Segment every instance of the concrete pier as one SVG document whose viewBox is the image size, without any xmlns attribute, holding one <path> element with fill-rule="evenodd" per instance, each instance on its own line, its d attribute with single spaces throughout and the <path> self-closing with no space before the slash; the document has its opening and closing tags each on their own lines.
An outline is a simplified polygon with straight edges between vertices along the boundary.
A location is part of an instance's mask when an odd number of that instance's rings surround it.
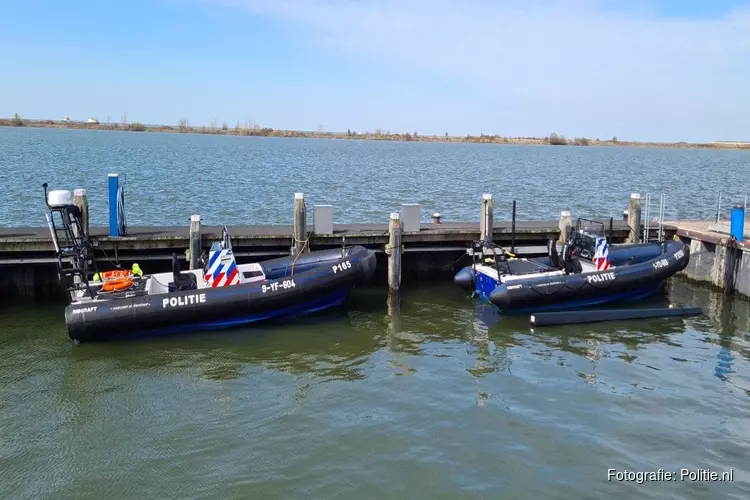
<svg viewBox="0 0 750 500">
<path fill-rule="evenodd" d="M 709 284 L 724 291 L 750 297 L 750 237 L 740 241 L 736 241 L 730 237 L 728 225 L 725 232 L 716 226 L 715 221 L 665 221 L 665 228 L 672 231 L 685 242 L 690 244 L 691 254 L 688 266 L 680 273 L 689 279 Z"/>
</svg>

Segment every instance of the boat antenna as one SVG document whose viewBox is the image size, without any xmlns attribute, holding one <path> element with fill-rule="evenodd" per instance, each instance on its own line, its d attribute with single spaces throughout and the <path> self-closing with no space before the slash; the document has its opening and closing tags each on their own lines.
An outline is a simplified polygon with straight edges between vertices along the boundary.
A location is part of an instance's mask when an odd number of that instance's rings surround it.
<svg viewBox="0 0 750 500">
<path fill-rule="evenodd" d="M 513 200 L 512 205 L 512 217 L 511 240 L 511 253 L 515 254 L 515 247 L 516 225 L 516 200 Z"/>
<path fill-rule="evenodd" d="M 231 242 L 228 229 L 226 225 L 225 224 L 222 228 L 222 248 L 227 249 L 231 250 Z"/>
</svg>

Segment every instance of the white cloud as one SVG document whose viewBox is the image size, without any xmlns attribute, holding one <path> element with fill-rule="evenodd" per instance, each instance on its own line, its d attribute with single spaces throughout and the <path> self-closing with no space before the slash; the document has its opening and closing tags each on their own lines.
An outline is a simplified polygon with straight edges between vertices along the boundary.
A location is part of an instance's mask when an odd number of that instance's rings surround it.
<svg viewBox="0 0 750 500">
<path fill-rule="evenodd" d="M 490 92 L 494 97 L 487 107 L 497 112 L 506 112 L 525 129 L 536 123 L 559 130 L 567 124 L 571 133 L 595 135 L 606 129 L 623 129 L 622 135 L 671 139 L 704 140 L 748 133 L 750 73 L 750 10 L 738 10 L 717 19 L 660 18 L 644 3 L 625 9 L 605 8 L 601 1 L 531 0 L 527 1 L 367 0 L 215 0 L 280 20 L 313 42 L 354 58 L 370 58 L 396 67 L 416 68 Z M 684 123 L 690 119 L 703 121 L 703 125 Z"/>
</svg>

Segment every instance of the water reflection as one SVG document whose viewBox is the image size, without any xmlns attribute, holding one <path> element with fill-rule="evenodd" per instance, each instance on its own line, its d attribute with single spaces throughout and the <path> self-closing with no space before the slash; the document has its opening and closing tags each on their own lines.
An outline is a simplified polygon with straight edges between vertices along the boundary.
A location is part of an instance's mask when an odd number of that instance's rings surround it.
<svg viewBox="0 0 750 500">
<path fill-rule="evenodd" d="M 388 290 L 386 298 L 385 316 L 386 326 L 386 339 L 385 346 L 388 352 L 388 368 L 397 376 L 414 373 L 416 369 L 409 366 L 406 355 L 421 355 L 421 340 L 416 336 L 408 333 L 403 330 L 401 311 L 401 297 L 398 291 Z"/>
<path fill-rule="evenodd" d="M 705 285 L 689 284 L 677 281 L 670 283 L 669 292 L 672 298 L 681 302 L 701 305 L 704 309 L 704 316 L 699 318 L 686 321 L 687 326 L 701 332 L 704 342 L 720 346 L 715 359 L 715 376 L 726 382 L 733 382 L 731 376 L 736 373 L 734 366 L 736 361 L 733 352 L 739 354 L 746 360 L 750 359 L 750 345 L 748 341 L 748 331 L 750 331 L 750 301 L 740 297 L 729 298 Z"/>
<path fill-rule="evenodd" d="M 373 325 L 366 314 L 342 312 L 318 316 L 304 320 L 265 325 L 261 327 L 204 333 L 195 335 L 138 341 L 73 346 L 66 376 L 76 380 L 78 372 L 88 373 L 92 364 L 107 363 L 112 370 L 167 374 L 185 371 L 199 371 L 202 378 L 219 381 L 239 379 L 249 370 L 259 367 L 297 375 L 313 374 L 323 380 L 356 380 L 364 377 L 362 369 L 367 357 L 379 348 L 380 337 L 372 334 Z"/>
<path fill-rule="evenodd" d="M 57 353 L 65 345 L 63 386 L 80 388 L 90 384 L 101 391 L 116 390 L 118 382 L 107 374 L 115 372 L 162 376 L 187 372 L 205 381 L 221 382 L 238 380 L 258 370 L 266 370 L 293 375 L 300 380 L 299 397 L 303 398 L 312 385 L 334 381 L 356 381 L 368 377 L 379 353 L 385 356 L 390 372 L 399 375 L 413 374 L 419 368 L 415 358 L 429 357 L 449 359 L 461 363 L 468 374 L 476 378 L 511 370 L 515 353 L 524 352 L 542 361 L 552 361 L 561 366 L 571 363 L 570 355 L 589 361 L 592 370 L 605 359 L 615 358 L 627 363 L 635 363 L 645 345 L 658 344 L 676 348 L 670 356 L 675 361 L 693 361 L 679 355 L 677 350 L 687 342 L 700 341 L 719 348 L 711 357 L 716 376 L 726 381 L 735 376 L 738 358 L 750 360 L 750 347 L 746 338 L 750 322 L 750 300 L 727 299 L 707 288 L 672 279 L 664 295 L 642 305 L 661 306 L 671 303 L 702 306 L 706 315 L 696 318 L 663 318 L 607 323 L 530 328 L 527 316 L 502 316 L 488 303 L 469 298 L 465 292 L 449 285 L 389 292 L 382 288 L 361 289 L 352 295 L 345 308 L 312 317 L 244 329 L 141 341 L 69 346 L 54 310 L 54 328 L 39 328 L 39 335 L 55 336 L 52 342 L 45 340 L 41 343 Z M 4 334 L 16 348 L 33 340 L 34 331 L 19 337 L 15 332 L 35 322 L 10 317 Z M 0 380 L 14 377 L 12 369 L 0 372 Z M 51 311 L 42 320 L 51 322 Z"/>
</svg>

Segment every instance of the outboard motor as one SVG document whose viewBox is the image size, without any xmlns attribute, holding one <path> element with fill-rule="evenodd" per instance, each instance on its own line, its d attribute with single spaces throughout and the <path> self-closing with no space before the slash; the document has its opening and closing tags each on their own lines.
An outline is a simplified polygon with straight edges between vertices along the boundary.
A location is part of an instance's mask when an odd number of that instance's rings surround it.
<svg viewBox="0 0 750 500">
<path fill-rule="evenodd" d="M 90 261 L 96 273 L 96 261 L 89 258 L 92 246 L 82 220 L 82 213 L 80 208 L 74 204 L 71 192 L 67 190 L 48 190 L 48 183 L 43 184 L 45 203 L 49 212 L 45 215 L 56 254 L 57 260 L 58 281 L 67 293 L 70 301 L 77 292 L 85 290 L 90 297 L 94 296 L 88 282 L 88 270 Z"/>
</svg>

